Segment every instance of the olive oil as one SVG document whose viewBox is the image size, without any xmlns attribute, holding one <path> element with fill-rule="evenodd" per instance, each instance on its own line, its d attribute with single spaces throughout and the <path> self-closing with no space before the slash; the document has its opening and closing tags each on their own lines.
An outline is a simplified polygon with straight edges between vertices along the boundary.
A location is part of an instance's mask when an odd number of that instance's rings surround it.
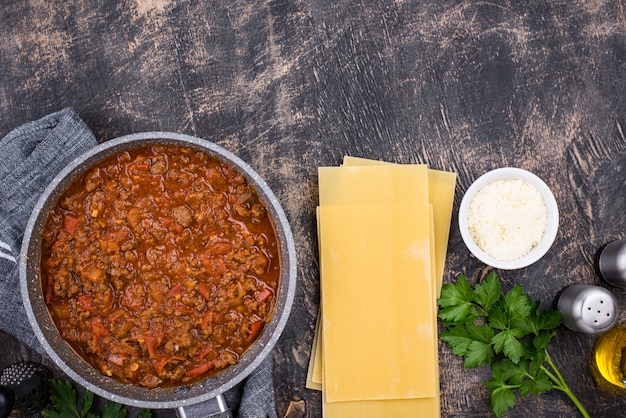
<svg viewBox="0 0 626 418">
<path fill-rule="evenodd" d="M 594 350 L 594 357 L 596 369 L 603 378 L 610 383 L 620 388 L 626 388 L 626 325 L 618 325 L 600 336 L 597 341 Z"/>
</svg>

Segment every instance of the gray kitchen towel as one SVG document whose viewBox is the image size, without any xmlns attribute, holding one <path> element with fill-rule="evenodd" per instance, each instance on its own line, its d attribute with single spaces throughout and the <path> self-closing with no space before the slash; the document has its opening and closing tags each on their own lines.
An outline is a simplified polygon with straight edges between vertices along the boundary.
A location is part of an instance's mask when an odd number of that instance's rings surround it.
<svg viewBox="0 0 626 418">
<path fill-rule="evenodd" d="M 72 110 L 66 109 L 15 129 L 0 141 L 0 237 L 0 325 L 3 331 L 14 336 L 39 353 L 45 354 L 28 322 L 21 298 L 18 273 L 18 259 L 25 226 L 40 195 L 53 178 L 74 158 L 97 144 L 96 139 L 86 125 Z"/>
<path fill-rule="evenodd" d="M 37 352 L 46 355 L 33 332 L 27 319 L 21 296 L 18 273 L 19 253 L 26 223 L 39 197 L 45 188 L 58 173 L 77 156 L 97 145 L 97 141 L 88 127 L 72 109 L 65 109 L 33 122 L 22 125 L 0 140 L 0 329 L 16 338 Z M 272 354 L 244 381 L 224 394 L 236 417 L 245 418 L 277 418 L 273 386 Z"/>
</svg>

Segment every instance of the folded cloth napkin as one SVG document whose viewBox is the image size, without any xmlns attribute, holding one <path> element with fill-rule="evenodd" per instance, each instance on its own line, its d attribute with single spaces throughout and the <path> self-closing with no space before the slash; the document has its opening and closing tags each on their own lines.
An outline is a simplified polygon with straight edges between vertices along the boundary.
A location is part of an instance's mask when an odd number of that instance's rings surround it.
<svg viewBox="0 0 626 418">
<path fill-rule="evenodd" d="M 18 273 L 19 253 L 26 223 L 41 193 L 56 175 L 77 156 L 97 145 L 97 141 L 88 127 L 72 109 L 65 109 L 19 127 L 0 140 L 0 157 L 2 161 L 0 168 L 0 329 L 15 337 L 40 354 L 46 354 L 33 332 L 27 319 L 21 296 Z M 272 359 L 270 355 L 248 378 L 224 394 L 229 406 L 233 411 L 234 416 L 244 418 L 277 418 L 273 387 Z"/>
</svg>

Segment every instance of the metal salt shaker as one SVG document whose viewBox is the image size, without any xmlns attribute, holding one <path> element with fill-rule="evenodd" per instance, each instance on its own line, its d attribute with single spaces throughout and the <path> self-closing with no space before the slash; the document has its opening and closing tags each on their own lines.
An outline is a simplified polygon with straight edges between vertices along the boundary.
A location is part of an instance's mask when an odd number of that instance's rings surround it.
<svg viewBox="0 0 626 418">
<path fill-rule="evenodd" d="M 607 331 L 617 323 L 619 312 L 618 304 L 614 295 L 608 290 L 600 286 L 577 284 L 569 286 L 564 290 L 559 298 L 557 305 L 558 309 L 562 314 L 563 324 L 572 331 L 590 334 L 598 334 Z"/>
<path fill-rule="evenodd" d="M 610 284 L 616 287 L 626 288 L 626 239 L 611 242 L 602 249 L 596 261 L 598 271 L 601 277 Z"/>
</svg>

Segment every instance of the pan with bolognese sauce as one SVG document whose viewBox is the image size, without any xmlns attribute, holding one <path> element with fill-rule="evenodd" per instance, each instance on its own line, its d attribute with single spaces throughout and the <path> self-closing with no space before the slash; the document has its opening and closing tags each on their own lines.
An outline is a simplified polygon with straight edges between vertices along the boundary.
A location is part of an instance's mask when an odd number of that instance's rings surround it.
<svg viewBox="0 0 626 418">
<path fill-rule="evenodd" d="M 293 303 L 296 275 L 295 247 L 288 223 L 278 200 L 258 174 L 236 156 L 207 140 L 173 133 L 150 132 L 123 137 L 103 143 L 65 168 L 42 195 L 29 221 L 22 250 L 21 285 L 29 320 L 41 343 L 59 367 L 79 383 L 103 397 L 129 405 L 150 408 L 173 408 L 210 400 L 244 379 L 270 352 L 283 329 Z"/>
</svg>

